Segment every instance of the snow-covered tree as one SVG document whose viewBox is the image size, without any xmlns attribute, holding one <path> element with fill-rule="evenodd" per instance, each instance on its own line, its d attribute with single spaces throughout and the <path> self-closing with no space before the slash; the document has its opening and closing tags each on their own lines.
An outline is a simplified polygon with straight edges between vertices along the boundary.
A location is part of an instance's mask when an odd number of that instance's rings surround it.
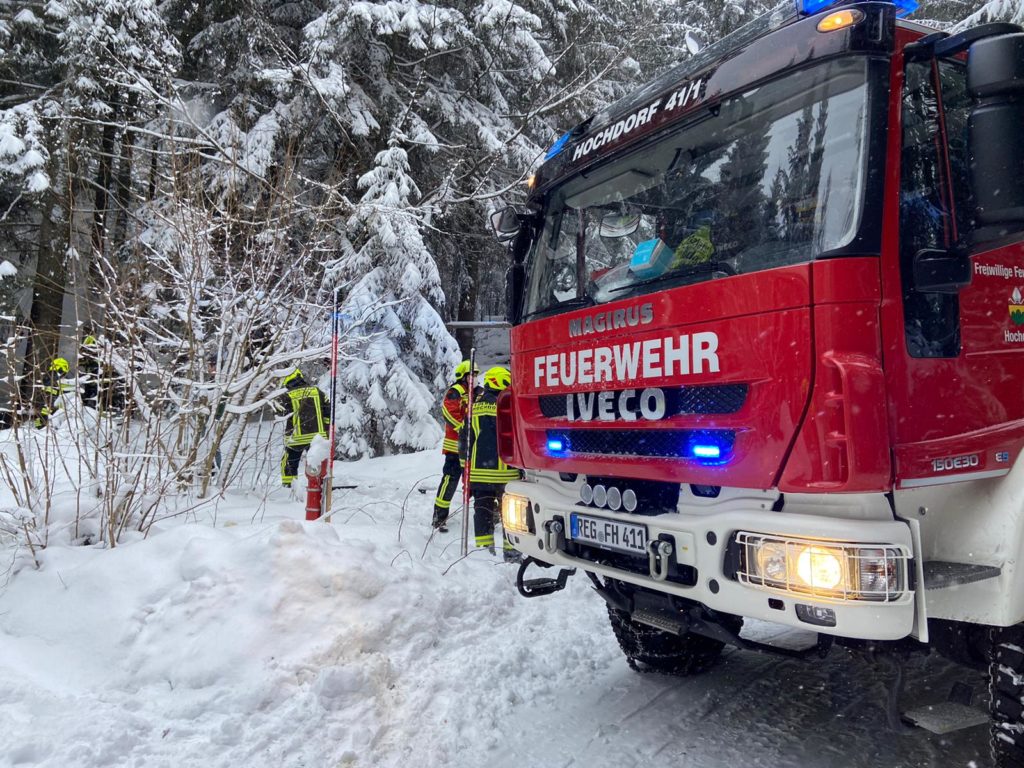
<svg viewBox="0 0 1024 768">
<path fill-rule="evenodd" d="M 27 3 L 0 32 L 4 47 L 0 70 L 6 76 L 0 98 L 0 191 L 7 215 L 36 233 L 33 247 L 7 240 L 7 247 L 19 250 L 19 263 L 35 262 L 31 316 L 31 370 L 40 371 L 57 352 L 61 325 L 74 327 L 76 318 L 61 317 L 71 258 L 89 259 L 107 247 L 111 209 L 118 208 L 123 224 L 129 203 L 124 193 L 130 184 L 134 131 L 160 107 L 159 99 L 178 64 L 177 52 L 153 0 L 56 0 L 43 4 Z M 21 234 L 15 226 L 12 240 Z"/>
<path fill-rule="evenodd" d="M 1020 24 L 1024 24 L 1024 3 L 1019 0 L 988 0 L 954 26 L 956 32 L 979 24 L 1002 21 Z"/>
<path fill-rule="evenodd" d="M 343 257 L 329 267 L 329 277 L 351 285 L 345 295 L 346 314 L 365 317 L 367 338 L 351 352 L 342 372 L 343 387 L 337 421 L 342 448 L 347 455 L 433 448 L 442 434 L 434 414 L 437 391 L 443 389 L 448 374 L 459 358 L 457 348 L 435 307 L 444 303 L 436 264 L 422 237 L 424 210 L 416 207 L 419 189 L 409 174 L 407 152 L 397 145 L 381 151 L 376 158 L 376 167 L 358 179 L 364 193 L 349 223 L 350 238 Z"/>
</svg>

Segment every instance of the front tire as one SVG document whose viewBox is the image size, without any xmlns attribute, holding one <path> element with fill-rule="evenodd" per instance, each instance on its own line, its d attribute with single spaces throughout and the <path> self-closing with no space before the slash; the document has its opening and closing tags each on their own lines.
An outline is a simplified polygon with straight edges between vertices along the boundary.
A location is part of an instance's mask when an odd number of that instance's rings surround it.
<svg viewBox="0 0 1024 768">
<path fill-rule="evenodd" d="M 724 643 L 704 636 L 691 633 L 680 635 L 664 632 L 632 620 L 628 614 L 608 605 L 608 614 L 612 630 L 631 668 L 637 671 L 655 671 L 680 676 L 686 676 L 704 671 L 716 663 L 724 647 Z M 728 628 L 738 633 L 743 620 L 737 618 L 736 625 Z"/>
<path fill-rule="evenodd" d="M 1024 623 L 1012 627 L 991 629 L 991 657 L 989 671 L 991 729 L 990 734 L 990 744 L 994 765 L 998 768 L 1024 768 Z"/>
</svg>

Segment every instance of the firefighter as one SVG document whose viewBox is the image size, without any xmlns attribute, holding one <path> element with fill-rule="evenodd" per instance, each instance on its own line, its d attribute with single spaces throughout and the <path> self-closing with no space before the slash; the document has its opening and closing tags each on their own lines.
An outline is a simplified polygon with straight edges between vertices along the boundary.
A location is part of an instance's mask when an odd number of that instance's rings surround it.
<svg viewBox="0 0 1024 768">
<path fill-rule="evenodd" d="M 511 375 L 508 369 L 499 366 L 491 368 L 484 373 L 483 386 L 475 388 L 471 427 L 473 440 L 470 452 L 470 486 L 474 501 L 474 525 L 475 547 L 485 548 L 493 554 L 495 544 L 494 533 L 505 485 L 509 481 L 519 479 L 520 470 L 506 466 L 499 454 L 497 442 L 497 401 L 499 394 L 511 384 Z M 511 561 L 517 559 L 515 552 L 506 538 L 504 542 L 504 558 Z"/>
<path fill-rule="evenodd" d="M 98 343 L 95 336 L 89 335 L 84 338 L 80 347 L 77 364 L 77 369 L 80 382 L 80 392 L 83 405 L 92 408 L 96 408 L 98 404 L 100 369 Z"/>
<path fill-rule="evenodd" d="M 47 372 L 42 379 L 42 390 L 43 394 L 42 405 L 35 421 L 35 426 L 40 429 L 47 424 L 51 416 L 59 409 L 60 405 L 58 401 L 60 397 L 71 389 L 70 385 L 65 379 L 69 372 L 70 368 L 68 361 L 62 357 L 56 357 L 51 362 Z"/>
<path fill-rule="evenodd" d="M 101 350 L 97 337 L 88 334 L 83 340 L 78 353 L 77 369 L 79 380 L 80 394 L 83 405 L 97 410 L 103 413 L 119 413 L 125 409 L 126 389 L 124 378 L 108 365 L 101 362 L 100 356 Z"/>
<path fill-rule="evenodd" d="M 467 401 L 467 381 L 471 365 L 470 361 L 464 360 L 455 367 L 454 374 L 454 381 L 446 391 L 442 404 L 442 414 L 445 424 L 445 434 L 442 446 L 442 452 L 444 456 L 443 476 L 435 498 L 432 525 L 439 532 L 447 532 L 447 520 L 450 514 L 450 508 L 462 471 L 459 455 L 459 446 L 460 432 L 463 426 Z M 474 376 L 479 375 L 479 369 L 474 367 Z"/>
<path fill-rule="evenodd" d="M 285 430 L 285 448 L 281 461 L 281 477 L 283 486 L 289 489 L 297 475 L 301 457 L 308 448 L 317 434 L 326 437 L 329 424 L 329 412 L 326 397 L 316 386 L 310 386 L 306 381 L 300 369 L 297 368 L 282 380 L 282 385 L 288 390 L 275 401 L 275 410 L 289 415 Z"/>
</svg>

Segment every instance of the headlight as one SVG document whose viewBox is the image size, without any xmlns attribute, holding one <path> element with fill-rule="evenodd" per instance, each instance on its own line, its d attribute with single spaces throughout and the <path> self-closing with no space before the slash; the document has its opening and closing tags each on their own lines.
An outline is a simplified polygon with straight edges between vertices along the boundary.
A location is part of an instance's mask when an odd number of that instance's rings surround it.
<svg viewBox="0 0 1024 768">
<path fill-rule="evenodd" d="M 867 545 L 823 541 L 741 532 L 734 537 L 734 545 L 739 548 L 739 566 L 736 576 L 741 582 L 775 590 L 849 600 L 894 601 L 906 594 L 909 554 L 903 545 Z"/>
<path fill-rule="evenodd" d="M 843 580 L 843 563 L 842 552 L 815 546 L 802 548 L 797 559 L 797 572 L 802 582 L 814 588 L 820 588 L 831 590 L 836 589 Z"/>
<path fill-rule="evenodd" d="M 534 524 L 531 506 L 528 498 L 505 492 L 502 499 L 502 523 L 506 532 L 513 532 L 527 534 L 534 534 Z"/>
</svg>

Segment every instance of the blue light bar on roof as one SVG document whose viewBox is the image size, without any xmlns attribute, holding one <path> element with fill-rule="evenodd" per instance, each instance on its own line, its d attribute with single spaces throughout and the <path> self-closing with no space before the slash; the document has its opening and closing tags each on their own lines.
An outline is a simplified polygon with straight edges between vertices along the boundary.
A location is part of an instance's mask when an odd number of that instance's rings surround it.
<svg viewBox="0 0 1024 768">
<path fill-rule="evenodd" d="M 840 6 L 846 4 L 841 0 L 795 0 L 796 6 L 798 13 L 809 16 L 834 6 Z M 904 17 L 915 11 L 919 6 L 918 0 L 889 0 L 897 9 L 896 17 Z"/>
<path fill-rule="evenodd" d="M 548 150 L 544 157 L 545 162 L 553 158 L 559 154 L 570 140 L 572 132 L 570 131 L 560 137 Z"/>
<path fill-rule="evenodd" d="M 795 0 L 798 13 L 806 15 L 813 15 L 837 3 L 837 0 Z"/>
<path fill-rule="evenodd" d="M 906 16 L 918 9 L 919 3 L 915 0 L 894 0 L 894 4 L 897 8 L 896 16 L 901 18 Z"/>
</svg>

